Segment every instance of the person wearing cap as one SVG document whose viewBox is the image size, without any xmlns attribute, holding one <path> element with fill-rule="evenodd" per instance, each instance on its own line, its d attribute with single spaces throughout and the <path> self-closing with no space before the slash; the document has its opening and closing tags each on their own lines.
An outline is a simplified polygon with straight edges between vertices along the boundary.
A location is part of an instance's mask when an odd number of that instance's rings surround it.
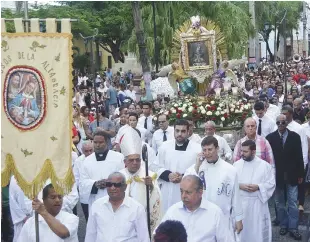
<svg viewBox="0 0 310 242">
<path fill-rule="evenodd" d="M 57 193 L 54 188 L 52 184 L 48 184 L 50 185 L 45 186 L 42 193 L 43 203 L 37 198 L 32 201 L 32 209 L 39 214 L 38 222 L 39 226 L 39 241 L 44 242 L 78 242 L 78 238 L 77 234 L 79 222 L 79 218 L 74 215 L 64 211 L 61 209 L 63 204 L 63 196 Z M 36 242 L 35 223 L 35 217 L 33 216 L 27 220 L 22 228 L 20 235 L 17 242 Z"/>
<path fill-rule="evenodd" d="M 126 191 L 126 195 L 133 198 L 137 201 L 144 206 L 145 210 L 147 208 L 146 191 L 146 185 L 148 185 L 150 190 L 150 196 L 149 201 L 150 207 L 151 231 L 153 231 L 158 225 L 162 215 L 161 208 L 160 190 L 157 181 L 157 174 L 150 171 L 148 176 L 146 176 L 145 164 L 141 157 L 141 149 L 142 143 L 141 138 L 138 131 L 130 127 L 121 138 L 120 146 L 122 154 L 124 155 L 125 168 L 119 171 L 126 177 L 126 182 L 127 186 Z"/>
<path fill-rule="evenodd" d="M 125 176 L 119 172 L 113 172 L 108 177 L 106 184 L 108 195 L 97 200 L 93 203 L 93 207 L 87 224 L 86 231 L 85 242 L 118 242 L 122 241 L 143 242 L 148 242 L 150 241 L 147 223 L 147 218 L 145 208 L 138 202 L 134 199 L 126 195 L 126 191 L 127 185 Z"/>
<path fill-rule="evenodd" d="M 109 150 L 108 145 L 108 136 L 103 130 L 99 129 L 94 133 L 93 145 L 94 143 L 94 153 L 88 156 L 84 161 L 82 167 L 80 176 L 79 189 L 81 200 L 88 202 L 89 208 L 89 214 L 91 211 L 91 207 L 93 202 L 107 194 L 106 185 L 106 180 L 109 174 L 120 170 L 124 168 L 123 155 L 115 151 Z"/>
</svg>

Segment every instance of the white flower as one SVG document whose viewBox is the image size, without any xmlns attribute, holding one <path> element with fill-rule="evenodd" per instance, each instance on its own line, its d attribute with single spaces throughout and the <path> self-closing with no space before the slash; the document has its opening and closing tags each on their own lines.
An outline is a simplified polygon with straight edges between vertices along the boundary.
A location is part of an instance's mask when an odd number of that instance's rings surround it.
<svg viewBox="0 0 310 242">
<path fill-rule="evenodd" d="M 219 107 L 223 107 L 224 106 L 221 102 L 219 105 Z"/>
<path fill-rule="evenodd" d="M 187 114 L 183 114 L 183 118 L 187 117 Z"/>
<path fill-rule="evenodd" d="M 192 102 L 189 102 L 188 105 L 192 105 Z"/>
<path fill-rule="evenodd" d="M 229 110 L 232 112 L 234 112 L 234 109 L 232 108 Z"/>
<path fill-rule="evenodd" d="M 230 104 L 231 109 L 232 108 L 235 108 L 235 105 L 234 104 Z"/>
<path fill-rule="evenodd" d="M 156 121 L 157 119 L 157 117 L 152 118 Z"/>
<path fill-rule="evenodd" d="M 240 113 L 242 112 L 236 109 L 235 112 L 236 113 Z"/>
<path fill-rule="evenodd" d="M 211 106 L 209 105 L 208 103 L 205 107 L 206 108 Z"/>
<path fill-rule="evenodd" d="M 174 107 L 178 107 L 178 104 L 174 104 Z"/>
<path fill-rule="evenodd" d="M 193 107 L 191 105 L 188 109 L 189 112 L 192 112 L 193 111 Z"/>
<path fill-rule="evenodd" d="M 219 107 L 216 109 L 219 111 L 221 111 L 221 108 Z"/>
<path fill-rule="evenodd" d="M 170 113 L 167 111 L 163 113 L 166 115 L 168 115 Z"/>
<path fill-rule="evenodd" d="M 186 108 L 187 106 L 187 104 L 183 104 L 183 108 Z"/>
<path fill-rule="evenodd" d="M 225 114 L 225 111 L 221 111 L 221 114 Z"/>
<path fill-rule="evenodd" d="M 198 101 L 198 105 L 202 105 L 202 104 L 201 100 L 199 103 Z"/>
<path fill-rule="evenodd" d="M 174 109 L 170 111 L 173 113 L 176 113 L 176 110 Z"/>
<path fill-rule="evenodd" d="M 207 111 L 203 110 L 202 109 L 201 114 L 206 114 L 206 112 Z"/>
<path fill-rule="evenodd" d="M 248 110 L 249 108 L 249 106 L 247 104 L 243 106 L 245 110 Z"/>
<path fill-rule="evenodd" d="M 223 117 L 221 117 L 221 121 L 225 121 L 225 118 Z"/>
<path fill-rule="evenodd" d="M 213 101 L 210 102 L 212 105 L 216 103 Z"/>
<path fill-rule="evenodd" d="M 217 110 L 215 113 L 216 116 L 219 116 L 220 114 L 219 110 L 218 112 Z"/>
<path fill-rule="evenodd" d="M 212 114 L 211 110 L 210 112 L 209 110 L 206 114 L 209 116 L 213 115 Z"/>
</svg>

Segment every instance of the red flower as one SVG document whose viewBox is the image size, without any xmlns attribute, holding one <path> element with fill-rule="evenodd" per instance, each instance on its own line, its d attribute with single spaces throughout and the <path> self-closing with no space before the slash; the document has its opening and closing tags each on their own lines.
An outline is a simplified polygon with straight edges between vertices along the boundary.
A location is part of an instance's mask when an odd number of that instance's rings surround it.
<svg viewBox="0 0 310 242">
<path fill-rule="evenodd" d="M 209 105 L 207 108 L 208 111 L 211 111 L 211 107 Z"/>
<path fill-rule="evenodd" d="M 196 114 L 197 112 L 196 108 L 195 110 L 192 111 L 193 114 Z"/>
<path fill-rule="evenodd" d="M 182 113 L 182 110 L 180 110 L 176 111 L 180 114 Z"/>
<path fill-rule="evenodd" d="M 179 119 L 181 116 L 181 114 L 179 113 L 175 116 Z"/>
<path fill-rule="evenodd" d="M 226 113 L 223 115 L 225 119 L 228 117 L 228 114 Z"/>
<path fill-rule="evenodd" d="M 215 106 L 211 106 L 211 110 L 214 111 L 216 110 L 216 107 Z"/>
<path fill-rule="evenodd" d="M 216 119 L 216 117 L 212 117 L 211 120 L 215 121 Z"/>
<path fill-rule="evenodd" d="M 194 104 L 193 106 L 195 110 L 196 108 L 197 110 L 198 106 Z"/>
</svg>

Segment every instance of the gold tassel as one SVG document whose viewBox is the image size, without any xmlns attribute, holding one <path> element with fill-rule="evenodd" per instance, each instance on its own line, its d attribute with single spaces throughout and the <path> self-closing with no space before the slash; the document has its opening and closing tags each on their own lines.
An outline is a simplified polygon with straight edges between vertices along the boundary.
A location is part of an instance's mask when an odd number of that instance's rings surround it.
<svg viewBox="0 0 310 242">
<path fill-rule="evenodd" d="M 41 170 L 31 183 L 27 182 L 17 169 L 12 155 L 7 153 L 5 161 L 5 168 L 1 175 L 1 186 L 3 187 L 8 185 L 10 181 L 11 175 L 14 175 L 17 183 L 23 191 L 26 196 L 30 199 L 32 199 L 44 188 L 46 181 L 50 178 L 51 182 L 53 185 L 56 192 L 60 194 L 67 194 L 71 192 L 74 181 L 74 175 L 71 166 L 64 179 L 58 178 L 55 171 L 52 163 L 50 159 L 45 160 L 44 164 Z"/>
</svg>

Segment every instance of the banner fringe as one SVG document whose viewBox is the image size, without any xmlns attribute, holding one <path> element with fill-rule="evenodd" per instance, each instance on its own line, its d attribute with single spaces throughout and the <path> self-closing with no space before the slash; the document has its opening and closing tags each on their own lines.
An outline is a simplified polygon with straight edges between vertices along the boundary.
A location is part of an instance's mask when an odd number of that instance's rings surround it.
<svg viewBox="0 0 310 242">
<path fill-rule="evenodd" d="M 35 198 L 38 194 L 44 187 L 48 179 L 50 179 L 53 185 L 56 192 L 60 194 L 67 194 L 71 192 L 73 185 L 75 181 L 73 173 L 72 168 L 68 170 L 64 179 L 58 178 L 56 174 L 51 160 L 47 159 L 44 163 L 43 167 L 39 173 L 31 183 L 27 182 L 17 169 L 15 163 L 13 156 L 7 153 L 5 161 L 5 168 L 1 174 L 1 186 L 3 187 L 8 185 L 10 181 L 12 175 L 14 175 L 16 180 L 18 184 L 21 188 L 26 196 L 31 200 Z"/>
</svg>

